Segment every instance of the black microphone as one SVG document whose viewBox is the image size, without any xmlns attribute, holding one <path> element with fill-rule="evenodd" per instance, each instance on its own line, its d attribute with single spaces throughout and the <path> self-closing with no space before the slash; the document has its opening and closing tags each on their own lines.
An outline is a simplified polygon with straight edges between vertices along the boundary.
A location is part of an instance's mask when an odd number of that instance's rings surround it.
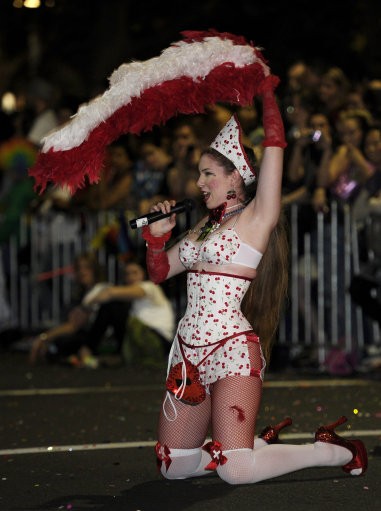
<svg viewBox="0 0 381 511">
<path fill-rule="evenodd" d="M 164 213 L 160 211 L 151 212 L 145 215 L 129 221 L 129 223 L 132 229 L 136 229 L 155 222 L 161 220 L 170 216 L 174 213 L 180 213 L 185 211 L 189 211 L 193 208 L 195 204 L 193 200 L 189 199 L 185 199 L 177 203 L 172 207 L 169 213 Z"/>
</svg>

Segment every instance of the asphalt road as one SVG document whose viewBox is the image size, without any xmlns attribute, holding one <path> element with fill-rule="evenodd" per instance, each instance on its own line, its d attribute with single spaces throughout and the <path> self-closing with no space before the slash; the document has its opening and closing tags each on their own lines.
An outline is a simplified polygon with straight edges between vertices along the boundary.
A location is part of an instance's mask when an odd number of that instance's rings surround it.
<svg viewBox="0 0 381 511">
<path fill-rule="evenodd" d="M 153 371 L 112 367 L 91 370 L 75 369 L 61 365 L 42 365 L 30 367 L 24 354 L 7 352 L 0 355 L 1 388 L 0 393 L 0 511 L 85 510 L 120 511 L 202 510 L 311 511 L 318 510 L 377 511 L 381 508 L 381 375 L 362 375 L 357 378 L 334 379 L 323 375 L 311 375 L 293 371 L 271 373 L 267 375 L 258 428 L 278 421 L 288 415 L 293 417 L 293 425 L 285 430 L 281 440 L 287 443 L 305 443 L 313 440 L 313 433 L 319 425 L 331 422 L 341 415 L 349 416 L 349 425 L 342 426 L 338 432 L 363 438 L 369 452 L 369 470 L 363 477 L 351 477 L 338 468 L 320 468 L 304 470 L 253 485 L 230 486 L 215 476 L 179 481 L 167 481 L 157 472 L 153 450 L 156 438 L 156 421 L 163 391 L 164 368 Z"/>
</svg>

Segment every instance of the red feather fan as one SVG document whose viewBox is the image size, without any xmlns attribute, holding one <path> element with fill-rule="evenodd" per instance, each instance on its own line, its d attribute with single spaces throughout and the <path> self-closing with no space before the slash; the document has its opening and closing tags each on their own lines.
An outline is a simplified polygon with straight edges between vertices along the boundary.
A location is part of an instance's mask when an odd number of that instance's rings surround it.
<svg viewBox="0 0 381 511">
<path fill-rule="evenodd" d="M 35 178 L 37 188 L 43 192 L 49 183 L 68 186 L 72 192 L 84 185 L 86 176 L 90 183 L 97 182 L 103 165 L 106 147 L 124 133 L 138 134 L 151 130 L 154 125 L 160 125 L 179 114 L 202 113 L 207 105 L 219 102 L 241 105 L 249 105 L 258 93 L 263 80 L 265 63 L 260 51 L 242 37 L 213 31 L 205 32 L 183 32 L 185 39 L 165 50 L 160 57 L 141 63 L 139 69 L 141 80 L 136 80 L 136 63 L 122 65 L 110 79 L 111 85 L 104 95 L 82 107 L 69 123 L 44 139 L 44 144 L 35 164 L 28 173 Z M 195 77 L 189 70 L 194 62 L 199 62 L 200 74 Z M 126 90 L 122 92 L 122 99 L 113 94 L 117 87 L 121 88 L 121 82 L 126 85 Z M 149 84 L 142 91 L 137 88 L 143 82 Z"/>
</svg>

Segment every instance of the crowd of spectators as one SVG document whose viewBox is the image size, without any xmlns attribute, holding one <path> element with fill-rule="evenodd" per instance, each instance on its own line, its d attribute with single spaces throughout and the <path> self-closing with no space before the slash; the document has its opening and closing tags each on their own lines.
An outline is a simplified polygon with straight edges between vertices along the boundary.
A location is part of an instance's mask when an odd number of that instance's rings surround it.
<svg viewBox="0 0 381 511">
<path fill-rule="evenodd" d="M 125 134 L 109 146 L 100 182 L 81 189 L 73 197 L 64 189 L 51 187 L 40 196 L 33 188 L 33 183 L 27 171 L 35 158 L 44 135 L 66 122 L 79 106 L 56 92 L 51 84 L 42 79 L 36 79 L 31 81 L 24 95 L 17 100 L 17 112 L 10 114 L 1 113 L 0 122 L 0 252 L 1 256 L 0 277 L 0 329 L 7 321 L 10 312 L 7 308 L 7 277 L 9 265 L 9 238 L 19 232 L 19 221 L 25 215 L 49 215 L 51 223 L 61 219 L 57 226 L 59 237 L 70 231 L 73 237 L 80 236 L 84 228 L 82 213 L 114 212 L 119 220 L 127 213 L 135 217 L 147 212 L 152 204 L 164 198 L 181 200 L 185 197 L 195 199 L 198 211 L 203 208 L 197 184 L 198 172 L 197 164 L 201 150 L 205 147 L 233 113 L 237 114 L 241 122 L 245 144 L 253 148 L 258 160 L 262 157 L 261 103 L 257 99 L 249 106 L 209 105 L 204 114 L 180 116 L 142 136 Z M 370 214 L 379 219 L 381 214 L 381 80 L 376 77 L 353 82 L 341 68 L 317 69 L 303 61 L 297 61 L 290 66 L 277 91 L 277 95 L 284 121 L 288 146 L 285 152 L 283 202 L 286 211 L 294 204 L 299 204 L 300 232 L 314 231 L 316 213 L 323 212 L 329 222 L 330 205 L 333 200 L 341 207 L 346 204 L 350 206 L 354 219 L 363 228 Z M 364 246 L 365 253 L 372 247 Z"/>
</svg>

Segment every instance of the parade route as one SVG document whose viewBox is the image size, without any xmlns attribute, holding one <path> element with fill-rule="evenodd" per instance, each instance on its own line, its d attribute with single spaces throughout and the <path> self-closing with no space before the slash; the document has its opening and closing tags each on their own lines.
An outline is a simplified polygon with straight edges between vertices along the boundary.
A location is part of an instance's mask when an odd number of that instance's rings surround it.
<svg viewBox="0 0 381 511">
<path fill-rule="evenodd" d="M 369 451 L 369 470 L 363 477 L 349 477 L 340 468 L 308 469 L 253 485 L 230 486 L 215 476 L 168 482 L 157 472 L 153 450 L 156 440 L 156 421 L 163 391 L 162 382 L 165 369 L 154 371 L 128 369 L 124 366 L 94 370 L 80 370 L 58 365 L 29 366 L 24 354 L 2 354 L 0 364 L 2 383 L 0 393 L 1 419 L 0 440 L 1 478 L 0 511 L 85 510 L 122 511 L 199 510 L 246 510 L 275 511 L 281 508 L 296 511 L 333 509 L 377 511 L 381 501 L 379 478 L 381 471 L 381 383 L 376 377 L 332 378 L 325 375 L 300 375 L 294 372 L 268 374 L 259 419 L 258 430 L 289 415 L 293 418 L 293 425 L 285 430 L 281 438 L 283 442 L 308 443 L 317 427 L 345 414 L 350 420 L 337 431 L 341 436 L 362 438 Z"/>
</svg>

